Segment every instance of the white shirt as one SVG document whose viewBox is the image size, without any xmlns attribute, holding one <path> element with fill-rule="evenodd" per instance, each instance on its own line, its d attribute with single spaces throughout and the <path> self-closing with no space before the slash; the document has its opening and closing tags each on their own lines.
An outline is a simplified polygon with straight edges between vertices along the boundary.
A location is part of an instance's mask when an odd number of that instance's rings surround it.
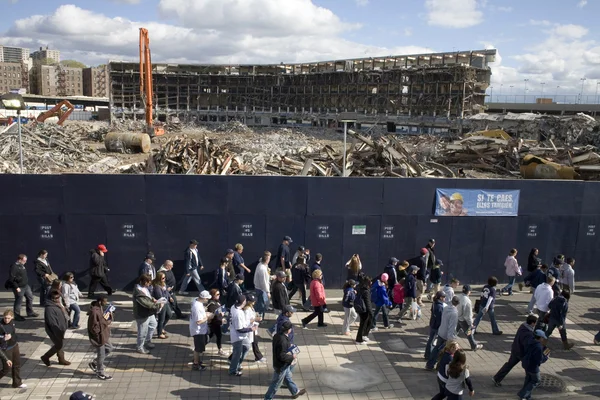
<svg viewBox="0 0 600 400">
<path fill-rule="evenodd" d="M 548 306 L 554 295 L 552 288 L 549 284 L 545 283 L 541 283 L 536 289 L 534 293 L 535 301 L 536 306 L 538 310 L 544 312 L 548 312 L 549 308 Z"/>
<path fill-rule="evenodd" d="M 231 315 L 231 323 L 230 336 L 231 344 L 248 338 L 248 333 L 240 333 L 236 330 L 240 329 L 248 328 L 248 322 L 247 322 L 244 310 L 242 310 L 235 306 L 232 306 L 230 311 Z"/>
<path fill-rule="evenodd" d="M 250 307 L 244 310 L 246 320 L 249 323 L 256 318 L 256 314 L 253 308 L 251 307 Z M 244 340 L 246 344 L 251 345 L 254 340 L 254 336 L 255 334 L 254 332 L 250 332 L 246 335 L 248 335 L 247 339 Z"/>
<path fill-rule="evenodd" d="M 270 277 L 268 271 L 268 267 L 265 263 L 260 262 L 257 266 L 254 277 L 254 285 L 256 289 L 259 289 L 264 292 L 269 293 L 270 291 Z"/>
<path fill-rule="evenodd" d="M 198 251 L 196 247 L 195 249 L 191 249 L 191 252 L 194 257 L 196 261 L 196 265 L 198 265 Z"/>
<path fill-rule="evenodd" d="M 205 310 L 204 304 L 196 298 L 192 303 L 191 307 L 191 311 L 189 324 L 190 330 L 190 335 L 193 336 L 201 334 L 208 335 L 208 324 L 206 320 L 203 324 L 198 324 L 197 321 L 204 320 L 207 316 Z"/>
</svg>

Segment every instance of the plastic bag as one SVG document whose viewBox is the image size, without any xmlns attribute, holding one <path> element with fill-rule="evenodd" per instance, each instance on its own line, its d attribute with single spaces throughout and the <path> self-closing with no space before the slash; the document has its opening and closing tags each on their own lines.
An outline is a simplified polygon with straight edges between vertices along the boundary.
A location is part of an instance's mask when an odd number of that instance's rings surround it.
<svg viewBox="0 0 600 400">
<path fill-rule="evenodd" d="M 421 307 L 415 302 L 414 302 L 411 304 L 410 315 L 413 320 L 420 319 L 421 317 Z"/>
</svg>

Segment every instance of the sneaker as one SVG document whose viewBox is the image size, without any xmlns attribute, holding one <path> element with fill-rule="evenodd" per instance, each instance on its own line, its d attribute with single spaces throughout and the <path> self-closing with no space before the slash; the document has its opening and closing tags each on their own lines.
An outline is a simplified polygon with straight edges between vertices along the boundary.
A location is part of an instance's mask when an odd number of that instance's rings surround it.
<svg viewBox="0 0 600 400">
<path fill-rule="evenodd" d="M 110 376 L 105 374 L 97 374 L 97 378 L 101 380 L 105 380 L 106 381 L 114 379 Z"/>
<path fill-rule="evenodd" d="M 37 318 L 39 315 L 40 314 L 34 312 L 29 314 L 26 316 L 33 318 Z"/>
<path fill-rule="evenodd" d="M 595 345 L 600 345 L 600 342 L 595 339 L 593 340 L 595 341 L 593 341 Z"/>
<path fill-rule="evenodd" d="M 266 363 L 266 358 L 262 357 L 264 358 L 258 359 L 260 360 L 255 360 L 256 363 Z"/>
<path fill-rule="evenodd" d="M 368 337 L 363 337 L 363 341 L 368 343 L 370 340 Z"/>
<path fill-rule="evenodd" d="M 326 309 L 323 309 L 323 313 L 330 313 L 330 310 L 328 308 L 324 308 Z"/>
<path fill-rule="evenodd" d="M 377 332 L 378 331 L 378 327 L 373 327 L 371 330 L 371 332 Z"/>
<path fill-rule="evenodd" d="M 97 366 L 95 362 L 91 362 L 89 363 L 88 364 L 89 368 L 94 372 L 97 372 Z"/>
<path fill-rule="evenodd" d="M 302 321 L 301 321 L 303 329 L 308 329 L 308 327 L 306 323 Z"/>
<path fill-rule="evenodd" d="M 296 394 L 291 397 L 294 399 L 295 399 L 305 394 L 306 394 L 306 389 L 302 389 L 300 390 L 299 390 Z"/>
<path fill-rule="evenodd" d="M 232 376 L 241 377 L 243 375 L 242 371 L 237 371 L 236 373 L 232 374 L 231 373 L 228 375 Z"/>
<path fill-rule="evenodd" d="M 23 383 L 16 388 L 24 389 L 27 388 L 27 384 Z"/>
<path fill-rule="evenodd" d="M 221 348 L 218 352 L 218 355 L 223 356 L 228 356 L 229 354 L 223 350 Z"/>
<path fill-rule="evenodd" d="M 425 369 L 426 370 L 432 372 L 430 371 L 435 371 L 435 368 L 426 366 Z"/>
<path fill-rule="evenodd" d="M 348 336 L 352 335 L 351 334 L 351 332 L 349 331 L 345 332 L 344 331 L 343 335 Z"/>
<path fill-rule="evenodd" d="M 41 360 L 46 366 L 50 366 L 50 362 L 49 358 L 47 358 L 43 356 L 41 356 Z"/>
<path fill-rule="evenodd" d="M 189 292 L 185 292 L 179 291 L 178 294 L 181 295 L 189 295 Z"/>
<path fill-rule="evenodd" d="M 18 314 L 16 314 L 14 318 L 15 321 L 17 321 L 21 322 L 27 320 L 24 317 Z"/>
<path fill-rule="evenodd" d="M 475 352 L 482 349 L 483 348 L 483 344 L 477 344 L 475 348 L 474 348 L 471 350 Z"/>
<path fill-rule="evenodd" d="M 390 329 L 394 327 L 394 324 L 390 324 L 386 327 L 384 328 L 386 329 Z"/>
<path fill-rule="evenodd" d="M 503 332 L 501 331 L 496 331 L 498 332 L 494 332 L 493 335 L 497 335 L 498 336 L 503 334 Z"/>
<path fill-rule="evenodd" d="M 192 370 L 197 371 L 205 371 L 207 369 L 206 365 L 202 364 L 193 364 L 192 366 Z"/>
<path fill-rule="evenodd" d="M 146 344 L 145 342 L 145 347 L 148 349 L 154 349 L 156 347 L 155 344 L 151 343 L 152 342 L 147 342 Z"/>
<path fill-rule="evenodd" d="M 148 354 L 150 353 L 146 348 L 142 347 L 141 348 L 137 348 L 137 353 L 144 354 Z"/>
<path fill-rule="evenodd" d="M 367 342 L 363 340 L 364 341 L 355 341 L 356 344 L 361 345 L 366 345 L 367 343 Z"/>
<path fill-rule="evenodd" d="M 494 386 L 499 387 L 503 386 L 502 385 L 501 382 L 496 381 L 492 376 L 492 380 L 494 384 Z"/>
</svg>

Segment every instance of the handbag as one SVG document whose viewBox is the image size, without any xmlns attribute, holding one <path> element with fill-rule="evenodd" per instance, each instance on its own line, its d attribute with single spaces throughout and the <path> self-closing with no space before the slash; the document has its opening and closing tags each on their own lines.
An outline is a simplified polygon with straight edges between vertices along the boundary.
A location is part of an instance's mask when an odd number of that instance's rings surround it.
<svg viewBox="0 0 600 400">
<path fill-rule="evenodd" d="M 481 306 L 481 299 L 477 299 L 474 304 L 473 309 L 474 313 L 479 313 Z"/>
</svg>

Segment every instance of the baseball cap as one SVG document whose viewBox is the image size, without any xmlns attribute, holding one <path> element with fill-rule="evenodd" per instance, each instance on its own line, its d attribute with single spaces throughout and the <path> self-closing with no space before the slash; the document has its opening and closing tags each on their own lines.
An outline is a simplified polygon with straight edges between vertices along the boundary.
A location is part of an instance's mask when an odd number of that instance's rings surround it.
<svg viewBox="0 0 600 400">
<path fill-rule="evenodd" d="M 238 274 L 235 276 L 235 280 L 243 280 L 241 281 L 245 280 L 245 279 L 244 275 L 240 274 Z"/>
<path fill-rule="evenodd" d="M 296 308 L 292 307 L 294 306 L 289 305 L 285 305 L 283 309 L 284 312 L 294 313 L 296 312 Z"/>
<path fill-rule="evenodd" d="M 233 254 L 234 252 L 234 250 L 232 249 L 227 249 L 226 252 L 226 254 Z"/>
<path fill-rule="evenodd" d="M 256 297 L 252 294 L 250 293 L 246 295 L 247 302 L 256 302 Z"/>
<path fill-rule="evenodd" d="M 420 268 L 415 265 L 411 265 L 409 268 L 409 272 L 418 271 Z"/>
<path fill-rule="evenodd" d="M 105 245 L 104 244 L 100 244 L 97 246 L 97 250 L 102 251 L 104 253 L 106 253 L 108 251 Z"/>
<path fill-rule="evenodd" d="M 445 292 L 441 291 L 439 291 L 436 293 L 436 297 L 439 298 L 444 297 L 445 299 L 446 295 Z"/>
<path fill-rule="evenodd" d="M 246 296 L 244 295 L 240 295 L 240 296 L 236 302 L 236 306 L 240 306 L 241 305 L 245 302 L 246 302 Z"/>
<path fill-rule="evenodd" d="M 292 328 L 293 326 L 291 322 L 292 321 L 287 320 L 282 323 L 280 327 L 280 332 L 285 332 Z"/>
<path fill-rule="evenodd" d="M 287 277 L 286 272 L 284 271 L 277 271 L 276 276 L 278 278 L 283 278 Z"/>
<path fill-rule="evenodd" d="M 148 252 L 145 257 L 145 259 L 149 259 L 153 261 L 157 260 L 156 259 L 155 256 L 153 252 Z"/>
<path fill-rule="evenodd" d="M 305 251 L 305 247 L 301 245 L 301 246 L 298 247 L 298 251 L 302 251 L 301 252 Z"/>
<path fill-rule="evenodd" d="M 469 284 L 465 284 L 464 286 L 463 284 L 463 293 L 467 293 L 471 291 L 471 286 Z"/>
<path fill-rule="evenodd" d="M 429 239 L 429 243 L 435 244 L 435 242 L 436 242 L 434 238 L 430 238 L 432 239 Z"/>
<path fill-rule="evenodd" d="M 436 259 L 436 260 L 435 264 L 441 266 L 443 266 L 443 263 L 441 259 Z"/>
<path fill-rule="evenodd" d="M 398 263 L 398 259 L 394 257 L 391 257 L 389 260 L 390 265 L 391 264 L 395 264 Z"/>
<path fill-rule="evenodd" d="M 189 244 L 197 245 L 198 243 L 198 241 L 194 239 L 193 239 L 191 240 L 190 240 Z"/>
<path fill-rule="evenodd" d="M 283 240 L 285 241 L 289 241 L 290 243 L 294 241 L 292 239 L 291 237 L 286 235 L 287 236 L 284 236 Z"/>
<path fill-rule="evenodd" d="M 352 279 L 351 278 L 348 282 L 349 287 L 350 286 L 354 286 L 356 285 L 356 281 Z"/>
<path fill-rule="evenodd" d="M 428 254 L 428 250 L 425 248 L 421 248 L 420 253 L 423 255 Z"/>
<path fill-rule="evenodd" d="M 534 331 L 534 336 L 540 337 L 544 339 L 547 339 L 547 337 L 544 331 L 540 329 Z"/>
<path fill-rule="evenodd" d="M 210 293 L 208 291 L 204 290 L 199 293 L 199 297 L 203 299 L 210 299 L 211 297 Z"/>
<path fill-rule="evenodd" d="M 93 395 L 85 393 L 86 392 L 81 391 L 77 391 L 77 392 L 72 393 L 69 399 L 70 400 L 86 400 L 93 399 Z"/>
</svg>

